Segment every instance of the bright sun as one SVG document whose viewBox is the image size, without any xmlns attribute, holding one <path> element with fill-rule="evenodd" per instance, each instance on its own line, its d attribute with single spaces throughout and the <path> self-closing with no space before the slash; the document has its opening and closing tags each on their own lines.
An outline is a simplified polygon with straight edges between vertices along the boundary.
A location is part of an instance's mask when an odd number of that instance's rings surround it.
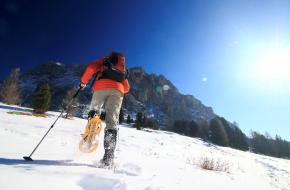
<svg viewBox="0 0 290 190">
<path fill-rule="evenodd" d="M 269 49 L 259 52 L 253 65 L 254 66 L 253 70 L 255 74 L 255 78 L 258 82 L 271 85 L 272 84 L 276 85 L 280 84 L 285 84 L 290 82 L 290 49 L 285 49 L 277 48 L 275 49 Z"/>
</svg>

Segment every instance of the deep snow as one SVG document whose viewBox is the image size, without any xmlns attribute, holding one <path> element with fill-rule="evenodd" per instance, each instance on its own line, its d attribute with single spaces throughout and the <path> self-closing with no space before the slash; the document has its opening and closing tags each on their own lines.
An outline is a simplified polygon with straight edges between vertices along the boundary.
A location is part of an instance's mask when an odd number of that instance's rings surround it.
<svg viewBox="0 0 290 190">
<path fill-rule="evenodd" d="M 96 152 L 87 154 L 79 152 L 78 147 L 80 136 L 84 129 L 87 120 L 76 118 L 72 120 L 60 119 L 37 150 L 33 156 L 34 162 L 23 161 L 22 156 L 28 156 L 56 118 L 59 113 L 51 112 L 48 118 L 11 114 L 6 113 L 12 110 L 28 112 L 30 109 L 0 104 L 0 188 L 4 190 L 32 189 L 51 190 L 96 190 L 184 190 L 194 189 L 199 190 L 223 189 L 236 190 L 252 189 L 259 190 L 290 190 L 290 161 L 236 150 L 209 144 L 198 139 L 191 138 L 164 131 L 138 131 L 125 125 L 120 126 L 120 137 L 115 170 L 100 169 L 96 167 L 104 152 L 101 144 Z M 200 166 L 200 160 L 205 157 L 228 164 L 228 172 L 203 170 Z"/>
</svg>

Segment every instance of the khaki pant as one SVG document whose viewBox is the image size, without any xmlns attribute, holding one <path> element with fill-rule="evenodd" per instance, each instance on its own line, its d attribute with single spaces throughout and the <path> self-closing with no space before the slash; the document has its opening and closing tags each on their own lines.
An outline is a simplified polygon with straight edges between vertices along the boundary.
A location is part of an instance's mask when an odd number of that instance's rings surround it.
<svg viewBox="0 0 290 190">
<path fill-rule="evenodd" d="M 106 124 L 106 128 L 109 129 L 117 129 L 118 127 L 119 119 L 119 115 L 122 104 L 123 98 L 118 90 L 112 89 L 107 89 L 103 90 L 98 90 L 94 91 L 90 107 L 91 111 L 93 109 L 100 113 L 102 106 L 104 105 L 105 110 L 106 114 L 106 120 L 105 118 Z"/>
</svg>

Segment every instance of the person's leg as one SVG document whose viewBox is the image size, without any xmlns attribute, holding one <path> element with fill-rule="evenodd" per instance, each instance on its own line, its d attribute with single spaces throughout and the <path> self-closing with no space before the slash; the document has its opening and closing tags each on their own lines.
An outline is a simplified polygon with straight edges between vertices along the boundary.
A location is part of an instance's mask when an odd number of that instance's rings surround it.
<svg viewBox="0 0 290 190">
<path fill-rule="evenodd" d="M 104 140 L 104 146 L 105 152 L 103 160 L 105 165 L 110 165 L 113 163 L 114 155 L 115 147 L 116 149 L 117 132 L 119 121 L 119 115 L 122 104 L 122 102 L 123 98 L 118 90 L 110 90 L 109 93 L 108 97 L 105 102 L 106 120 L 106 126 Z"/>
<path fill-rule="evenodd" d="M 107 97 L 107 93 L 105 91 L 101 90 L 97 90 L 95 91 L 94 91 L 91 102 L 90 107 L 89 117 L 90 117 L 90 113 L 93 113 L 94 110 L 99 116 L 101 113 L 101 109 L 103 105 L 104 104 Z"/>
<path fill-rule="evenodd" d="M 119 115 L 122 104 L 123 98 L 118 90 L 108 90 L 109 94 L 105 102 L 106 120 L 105 118 L 106 124 L 106 128 L 109 129 L 116 129 L 118 128 L 119 120 Z"/>
</svg>

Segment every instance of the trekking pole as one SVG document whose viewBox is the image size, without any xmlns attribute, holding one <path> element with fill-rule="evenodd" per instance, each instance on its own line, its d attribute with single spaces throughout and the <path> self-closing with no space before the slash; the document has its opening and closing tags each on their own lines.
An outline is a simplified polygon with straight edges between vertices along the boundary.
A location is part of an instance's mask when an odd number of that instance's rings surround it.
<svg viewBox="0 0 290 190">
<path fill-rule="evenodd" d="M 23 159 L 29 161 L 33 161 L 33 159 L 31 157 L 36 150 L 47 135 L 54 126 L 55 124 L 62 115 L 67 109 L 76 97 L 80 91 L 82 89 L 80 88 L 79 88 L 70 101 L 64 108 L 61 112 L 57 118 L 46 133 L 45 134 L 37 145 L 34 149 L 29 156 L 24 156 Z"/>
</svg>

